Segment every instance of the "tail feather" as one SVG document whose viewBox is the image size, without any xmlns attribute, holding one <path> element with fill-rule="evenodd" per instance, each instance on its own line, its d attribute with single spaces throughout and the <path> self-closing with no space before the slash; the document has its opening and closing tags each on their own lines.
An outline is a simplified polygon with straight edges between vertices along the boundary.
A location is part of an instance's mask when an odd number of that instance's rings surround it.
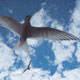
<svg viewBox="0 0 80 80">
<path fill-rule="evenodd" d="M 26 53 L 28 58 L 29 57 L 30 59 L 29 47 L 28 49 L 27 42 L 26 41 L 22 42 L 24 41 L 19 40 L 14 47 L 13 50 L 20 49 L 24 50 Z M 31 58 L 27 68 L 23 71 L 23 73 L 29 69 L 30 69 L 31 60 Z"/>
<path fill-rule="evenodd" d="M 24 42 L 19 40 L 14 47 L 13 50 L 19 49 L 23 50 L 28 54 L 26 55 L 30 56 L 29 51 L 29 49 L 26 41 L 24 41 Z"/>
</svg>

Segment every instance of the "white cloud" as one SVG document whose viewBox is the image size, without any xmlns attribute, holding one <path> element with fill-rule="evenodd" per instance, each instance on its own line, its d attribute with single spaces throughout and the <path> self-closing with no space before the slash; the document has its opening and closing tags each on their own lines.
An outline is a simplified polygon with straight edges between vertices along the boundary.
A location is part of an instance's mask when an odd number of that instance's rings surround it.
<svg viewBox="0 0 80 80">
<path fill-rule="evenodd" d="M 12 66 L 15 60 L 15 56 L 14 58 L 12 51 L 11 53 L 11 49 L 7 47 L 4 43 L 0 42 L 0 80 L 4 80 L 4 76 L 8 76 L 9 72 L 8 70 L 10 66 Z"/>
<path fill-rule="evenodd" d="M 73 35 L 74 34 L 80 38 L 80 34 L 79 36 L 80 32 L 80 27 L 79 29 L 80 23 L 80 17 L 79 19 L 80 15 L 80 8 L 79 10 L 80 5 L 80 1 L 78 0 L 76 2 L 76 6 L 73 12 L 71 19 L 70 27 L 70 31 Z"/>
<path fill-rule="evenodd" d="M 25 79 L 30 80 L 48 80 L 49 75 L 48 77 L 49 72 L 48 71 L 44 71 L 40 69 L 32 69 L 29 71 L 27 71 L 23 74 L 15 74 L 17 75 L 13 74 L 10 74 L 10 76 L 11 80 L 27 80 Z"/>
<path fill-rule="evenodd" d="M 42 9 L 47 3 L 45 2 L 44 2 L 41 4 Z"/>
<path fill-rule="evenodd" d="M 11 33 L 10 31 L 7 36 L 8 40 L 7 44 L 8 43 L 15 45 L 16 44 L 12 42 L 16 41 L 16 35 Z"/>
<path fill-rule="evenodd" d="M 66 71 L 64 71 L 63 75 L 64 75 L 63 79 L 61 76 L 57 71 L 52 77 L 51 75 L 50 80 L 80 80 L 80 75 L 79 77 L 80 73 L 79 75 L 80 71 L 80 68 L 78 68 L 78 69 Z"/>
<path fill-rule="evenodd" d="M 61 73 L 63 69 L 63 65 L 61 64 L 59 64 L 57 70 L 57 72 Z"/>
<path fill-rule="evenodd" d="M 13 14 L 13 10 L 10 8 L 5 8 L 3 9 L 7 11 L 11 14 Z"/>
<path fill-rule="evenodd" d="M 77 57 L 77 61 L 80 62 L 80 42 L 78 42 L 77 46 L 77 50 L 75 56 Z"/>
<path fill-rule="evenodd" d="M 71 70 L 67 71 L 66 72 L 65 70 L 64 75 L 66 79 L 66 80 L 70 79 L 71 80 L 80 80 L 80 75 L 79 77 L 80 73 L 79 75 L 80 71 L 80 68 L 78 68 L 74 70 L 69 71 Z"/>
<path fill-rule="evenodd" d="M 72 44 L 64 44 L 67 43 L 71 43 L 69 41 L 66 41 L 62 42 L 53 42 L 53 44 L 52 49 L 55 55 L 55 64 L 61 64 L 63 61 L 68 60 L 69 62 L 69 58 L 71 58 L 75 48 Z M 66 45 L 67 48 L 65 48 Z"/>
<path fill-rule="evenodd" d="M 4 80 L 4 77 L 7 76 L 8 76 L 9 72 L 8 70 L 1 72 L 0 75 L 0 80 Z"/>
<path fill-rule="evenodd" d="M 80 68 L 78 68 L 74 70 L 64 71 L 63 74 L 64 77 L 62 77 L 60 73 L 56 72 L 53 76 L 50 76 L 48 71 L 44 71 L 40 69 L 31 69 L 31 70 L 26 72 L 23 74 L 22 75 L 20 71 L 16 72 L 18 74 L 15 74 L 15 72 L 10 74 L 10 79 L 13 80 L 26 80 L 24 79 L 31 80 L 69 80 L 67 79 L 74 80 L 80 80 L 80 75 L 79 77 L 80 69 Z"/>
<path fill-rule="evenodd" d="M 63 30 L 64 27 L 63 26 L 59 24 L 57 20 L 53 20 L 52 24 L 51 25 L 52 29 L 53 27 L 60 30 Z"/>
<path fill-rule="evenodd" d="M 0 56 L 1 54 L 0 59 L 0 70 L 5 70 L 9 68 L 14 62 L 15 57 L 13 55 L 11 52 L 11 49 L 6 46 L 6 45 L 1 42 L 0 43 Z"/>
<path fill-rule="evenodd" d="M 73 12 L 73 14 L 71 18 L 72 22 L 70 24 L 70 31 L 71 33 L 76 35 L 76 37 L 77 35 L 80 40 L 80 0 L 77 0 L 76 2 L 76 6 Z M 77 61 L 80 62 L 80 53 L 79 55 L 80 49 L 80 41 L 78 41 L 77 44 L 77 48 L 76 53 Z"/>
<path fill-rule="evenodd" d="M 52 20 L 48 15 L 47 17 L 47 13 L 42 7 L 39 12 L 38 10 L 37 14 L 36 12 L 35 15 L 34 14 L 31 20 L 31 22 L 32 26 L 39 27 L 47 27 L 45 25 Z"/>
<path fill-rule="evenodd" d="M 11 13 L 12 15 L 13 11 L 13 10 L 8 8 L 9 13 Z"/>
<path fill-rule="evenodd" d="M 42 40 L 37 40 L 33 39 L 29 39 L 27 40 L 28 44 L 29 45 L 33 47 L 39 46 L 42 42 Z"/>
</svg>

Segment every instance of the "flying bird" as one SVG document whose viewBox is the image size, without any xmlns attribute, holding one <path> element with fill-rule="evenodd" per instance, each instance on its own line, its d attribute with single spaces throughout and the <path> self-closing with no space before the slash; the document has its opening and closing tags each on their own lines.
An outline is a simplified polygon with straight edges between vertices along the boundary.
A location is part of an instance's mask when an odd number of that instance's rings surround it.
<svg viewBox="0 0 80 80">
<path fill-rule="evenodd" d="M 0 26 L 4 27 L 10 30 L 14 33 L 16 33 L 19 37 L 20 35 L 20 38 L 14 47 L 14 51 L 16 48 L 21 48 L 25 50 L 28 55 L 30 55 L 29 52 L 26 40 L 29 38 L 40 39 L 44 39 L 55 40 L 59 41 L 68 40 L 79 40 L 77 37 L 69 33 L 56 29 L 48 27 L 36 27 L 31 25 L 30 20 L 32 16 L 33 15 L 29 15 L 27 16 L 26 16 L 23 24 L 10 17 L 6 16 L 0 16 Z M 29 68 L 30 64 L 29 64 L 27 69 L 26 70 Z M 31 61 L 30 62 L 31 64 Z"/>
</svg>

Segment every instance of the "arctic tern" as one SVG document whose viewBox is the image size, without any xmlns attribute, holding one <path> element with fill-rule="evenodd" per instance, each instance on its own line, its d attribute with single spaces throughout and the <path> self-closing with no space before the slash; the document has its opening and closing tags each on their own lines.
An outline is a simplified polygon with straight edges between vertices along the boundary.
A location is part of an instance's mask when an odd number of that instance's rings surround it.
<svg viewBox="0 0 80 80">
<path fill-rule="evenodd" d="M 38 27 L 32 26 L 30 22 L 32 15 L 27 15 L 29 16 L 26 16 L 23 24 L 10 17 L 6 16 L 0 16 L 0 26 L 7 28 L 13 32 L 14 33 L 15 33 L 20 36 L 20 38 L 14 47 L 14 51 L 16 48 L 21 48 L 26 51 L 27 54 L 30 55 L 29 52 L 26 40 L 29 38 L 40 39 L 45 39 L 58 41 L 69 40 L 79 40 L 77 37 L 69 33 L 56 29 L 48 27 Z M 28 66 L 28 67 L 24 72 L 28 69 L 30 69 L 30 66 L 31 60 Z"/>
</svg>

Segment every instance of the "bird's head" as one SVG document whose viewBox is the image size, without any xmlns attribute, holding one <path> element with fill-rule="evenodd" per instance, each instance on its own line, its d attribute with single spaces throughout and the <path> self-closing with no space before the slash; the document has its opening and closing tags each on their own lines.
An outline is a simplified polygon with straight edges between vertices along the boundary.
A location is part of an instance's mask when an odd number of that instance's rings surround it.
<svg viewBox="0 0 80 80">
<path fill-rule="evenodd" d="M 30 21 L 30 20 L 33 15 L 29 15 L 25 17 L 25 21 Z"/>
</svg>

